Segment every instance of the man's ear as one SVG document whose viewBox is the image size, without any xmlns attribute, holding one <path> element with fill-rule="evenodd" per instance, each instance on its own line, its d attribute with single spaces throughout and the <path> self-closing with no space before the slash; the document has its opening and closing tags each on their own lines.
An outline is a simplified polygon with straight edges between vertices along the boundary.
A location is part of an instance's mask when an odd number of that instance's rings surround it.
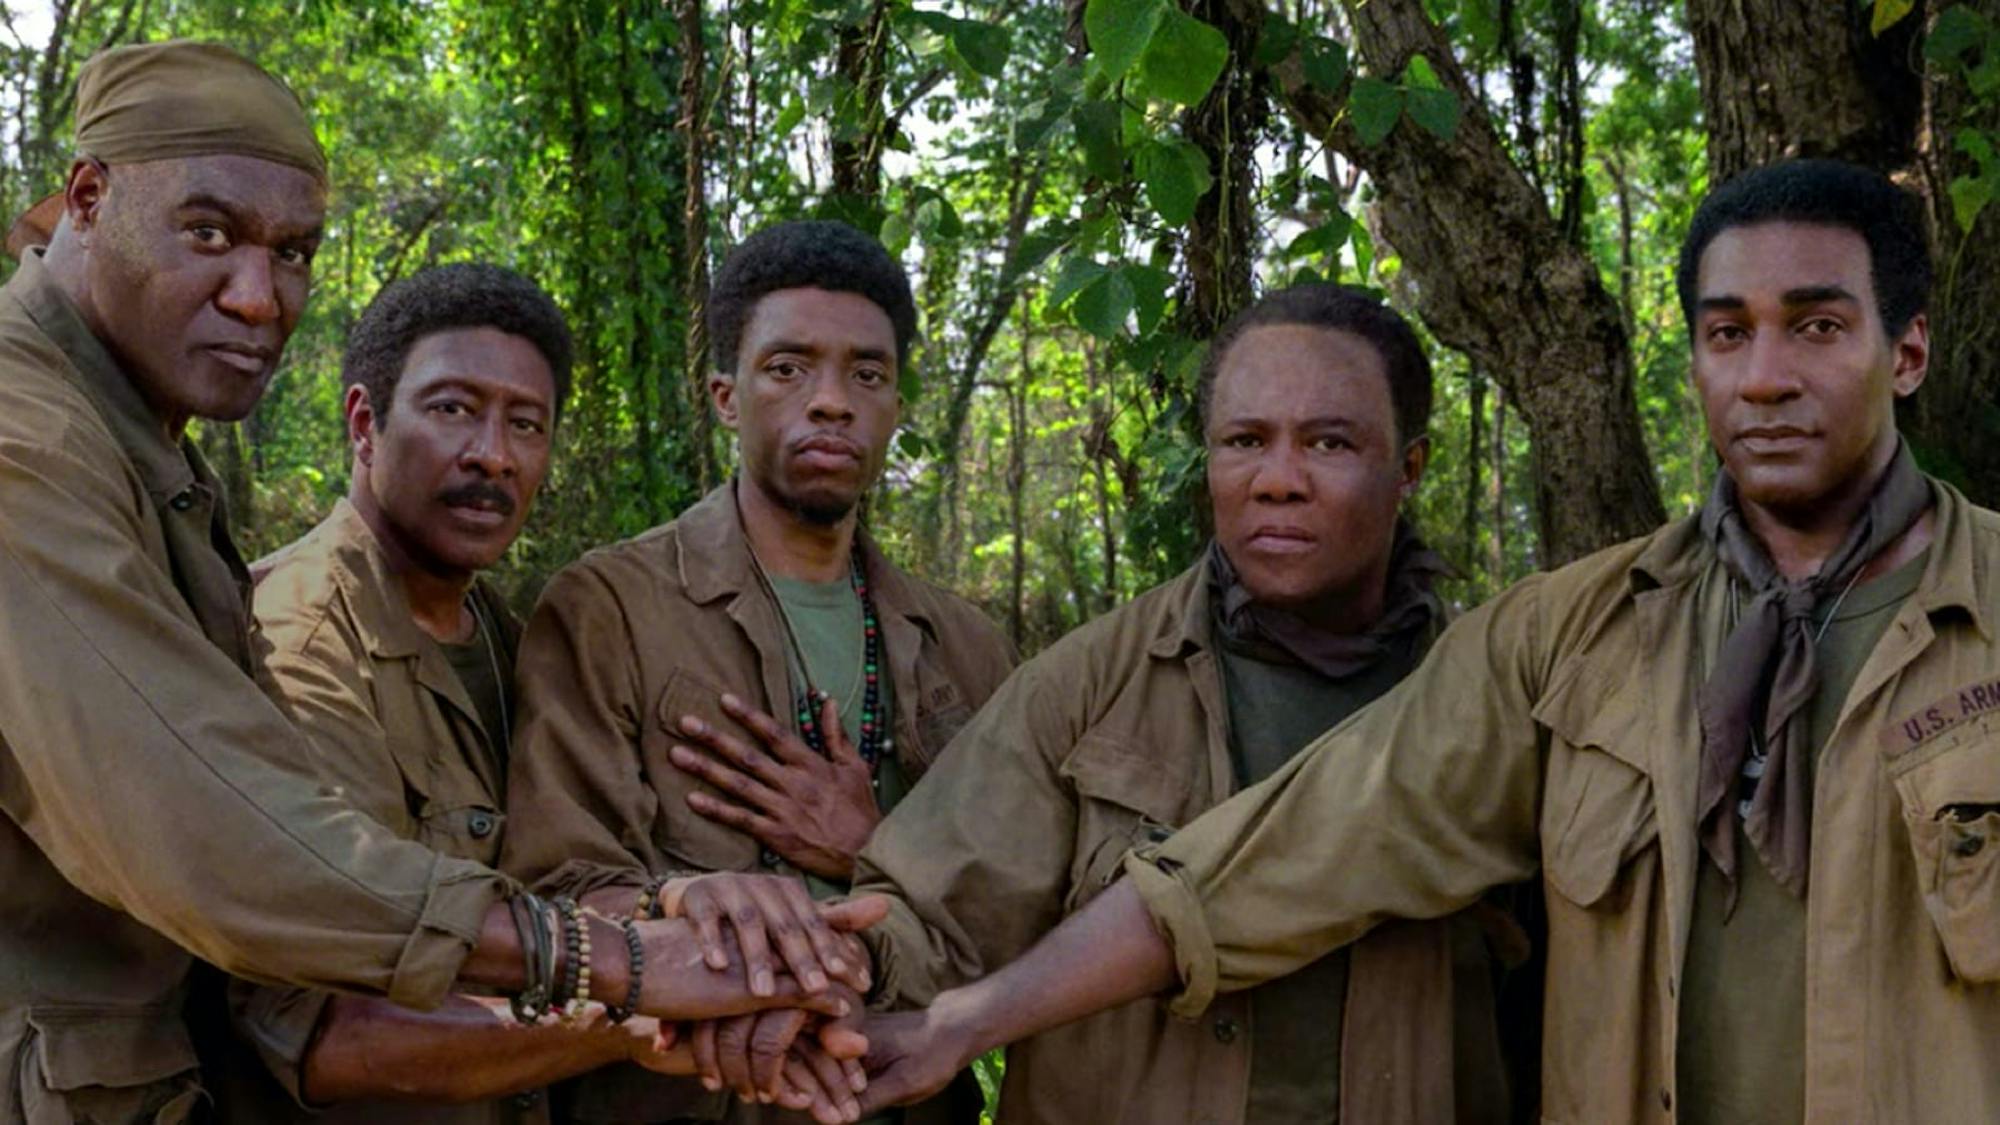
<svg viewBox="0 0 2000 1125">
<path fill-rule="evenodd" d="M 735 377 L 727 372 L 717 371 L 710 374 L 708 389 L 719 420 L 727 428 L 733 431 L 738 428 L 740 418 L 737 401 L 735 397 Z"/>
<path fill-rule="evenodd" d="M 1905 398 L 1914 393 L 1926 378 L 1930 353 L 1927 314 L 1917 313 L 1898 339 L 1891 342 L 1894 359 L 1893 387 L 1896 398 Z"/>
<path fill-rule="evenodd" d="M 367 387 L 357 383 L 348 387 L 344 396 L 343 407 L 348 429 L 348 437 L 354 457 L 363 465 L 372 464 L 374 440 L 380 420 L 373 408 Z"/>
<path fill-rule="evenodd" d="M 1427 468 L 1431 450 L 1431 443 L 1427 434 L 1421 434 L 1409 441 L 1402 451 L 1402 482 L 1399 487 L 1400 499 L 1406 502 L 1411 498 L 1418 487 Z"/>
<path fill-rule="evenodd" d="M 89 235 L 98 221 L 108 190 L 109 170 L 104 164 L 88 156 L 80 156 L 72 163 L 64 192 L 64 211 L 74 232 L 87 246 Z"/>
</svg>

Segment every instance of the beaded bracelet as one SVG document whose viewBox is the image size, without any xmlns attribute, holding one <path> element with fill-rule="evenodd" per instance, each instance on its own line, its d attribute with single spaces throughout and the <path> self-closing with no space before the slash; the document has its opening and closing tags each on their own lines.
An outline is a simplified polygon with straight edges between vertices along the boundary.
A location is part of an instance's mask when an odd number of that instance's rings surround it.
<svg viewBox="0 0 2000 1125">
<path fill-rule="evenodd" d="M 591 995 L 591 979 L 592 975 L 591 958 L 592 949 L 589 923 L 582 916 L 575 915 L 580 944 L 579 953 L 576 963 L 579 967 L 572 996 L 565 1010 L 565 1017 L 573 1022 L 582 1016 L 583 1010 Z"/>
<path fill-rule="evenodd" d="M 559 1010 L 566 1016 L 570 1016 L 581 973 L 581 965 L 587 952 L 575 901 L 566 896 L 553 899 L 553 905 L 558 916 L 564 943 L 562 951 L 562 967 L 557 986 L 550 999 L 550 1008 Z"/>
<path fill-rule="evenodd" d="M 656 877 L 648 880 L 639 890 L 632 918 L 639 920 L 651 920 L 657 918 L 658 896 L 666 880 Z"/>
<path fill-rule="evenodd" d="M 612 1024 L 621 1024 L 635 1014 L 641 999 L 644 962 L 643 944 L 635 920 L 627 919 L 620 922 L 628 953 L 628 987 L 623 1005 L 607 1006 L 607 1014 Z"/>
</svg>

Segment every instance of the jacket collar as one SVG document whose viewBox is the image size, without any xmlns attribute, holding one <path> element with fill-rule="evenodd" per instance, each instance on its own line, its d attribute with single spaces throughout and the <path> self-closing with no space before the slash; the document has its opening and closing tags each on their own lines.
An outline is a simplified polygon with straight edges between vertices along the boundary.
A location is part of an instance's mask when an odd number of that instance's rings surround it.
<svg viewBox="0 0 2000 1125">
<path fill-rule="evenodd" d="M 1148 647 L 1150 655 L 1163 659 L 1178 659 L 1195 652 L 1207 651 L 1212 645 L 1211 586 L 1211 564 L 1208 551 L 1204 550 L 1199 561 L 1172 581 L 1175 587 L 1167 596 L 1168 610 L 1160 615 Z"/>
<path fill-rule="evenodd" d="M 1994 580 L 1975 545 L 1974 507 L 1953 487 L 1932 477 L 1934 524 L 1930 555 L 1914 597 L 1928 617 L 1957 612 L 1965 615 L 1985 640 L 1992 640 L 1987 604 Z M 1716 560 L 1712 546 L 1701 537 L 1697 518 L 1691 516 L 1657 532 L 1629 567 L 1628 577 L 1632 594 L 1689 584 Z"/>
<path fill-rule="evenodd" d="M 89 329 L 75 305 L 56 285 L 42 258 L 40 249 L 25 255 L 10 286 L 33 321 L 70 360 L 74 372 L 71 379 L 92 402 L 117 442 L 135 464 L 145 487 L 156 501 L 165 502 L 199 481 L 208 484 L 191 459 L 192 443 L 170 441 L 160 420 L 100 339 Z"/>
<path fill-rule="evenodd" d="M 737 482 L 733 480 L 716 488 L 677 518 L 678 564 L 682 586 L 691 600 L 700 605 L 762 588 L 736 499 Z M 934 636 L 934 625 L 917 583 L 887 559 L 864 527 L 856 530 L 871 594 L 881 614 L 912 619 Z"/>
</svg>

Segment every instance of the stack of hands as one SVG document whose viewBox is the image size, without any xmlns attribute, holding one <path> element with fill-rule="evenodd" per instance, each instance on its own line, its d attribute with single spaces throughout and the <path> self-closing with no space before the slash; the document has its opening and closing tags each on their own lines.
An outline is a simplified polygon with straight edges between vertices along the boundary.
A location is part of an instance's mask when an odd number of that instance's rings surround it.
<svg viewBox="0 0 2000 1125">
<path fill-rule="evenodd" d="M 901 1060 L 900 1043 L 918 1044 L 925 1013 L 867 1016 L 864 1000 L 871 986 L 870 956 L 856 934 L 885 917 L 889 903 L 877 895 L 828 905 L 814 902 L 801 880 L 775 875 L 720 873 L 669 881 L 660 893 L 662 921 L 642 924 L 648 932 L 642 1010 L 678 1013 L 691 1022 L 651 1024 L 634 1059 L 662 1073 L 697 1076 L 709 1090 L 729 1090 L 744 1100 L 806 1112 L 827 1125 L 854 1121 L 889 1104 L 919 1099 L 942 1087 L 965 1062 L 953 1053 L 921 1069 L 940 1072 L 933 1081 L 911 1073 L 871 1089 L 871 1077 Z"/>
</svg>

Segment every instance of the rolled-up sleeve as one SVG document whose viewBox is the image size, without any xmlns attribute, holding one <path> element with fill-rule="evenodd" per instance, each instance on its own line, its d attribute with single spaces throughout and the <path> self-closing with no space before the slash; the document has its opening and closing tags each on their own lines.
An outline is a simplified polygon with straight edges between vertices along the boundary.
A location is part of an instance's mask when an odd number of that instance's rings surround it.
<svg viewBox="0 0 2000 1125">
<path fill-rule="evenodd" d="M 1132 852 L 1124 868 L 1174 952 L 1181 985 L 1173 1007 L 1182 1015 L 1198 1014 L 1218 993 L 1245 989 L 1291 972 L 1392 918 L 1432 919 L 1466 907 L 1492 886 L 1527 878 L 1536 868 L 1542 737 L 1531 713 L 1545 662 L 1536 645 L 1539 579 L 1531 579 L 1455 623 L 1437 642 L 1424 664 L 1398 687 L 1316 741 L 1273 776 L 1216 807 L 1164 842 Z"/>
<path fill-rule="evenodd" d="M 505 883 L 498 873 L 394 837 L 308 776 L 298 733 L 252 679 L 206 640 L 165 570 L 144 549 L 153 529 L 109 439 L 76 429 L 44 440 L 0 436 L 0 739 L 4 739 L 0 803 L 70 882 L 90 896 L 131 915 L 227 972 L 263 980 L 380 994 L 412 1006 L 431 1007 L 444 997 Z"/>
</svg>

